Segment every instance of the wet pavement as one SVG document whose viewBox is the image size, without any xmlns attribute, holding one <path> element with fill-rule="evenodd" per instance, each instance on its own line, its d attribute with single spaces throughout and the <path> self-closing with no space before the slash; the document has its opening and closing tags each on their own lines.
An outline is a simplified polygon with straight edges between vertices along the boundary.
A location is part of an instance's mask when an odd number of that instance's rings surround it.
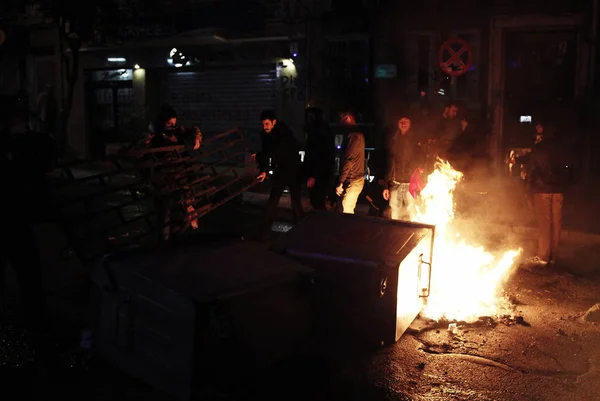
<svg viewBox="0 0 600 401">
<path fill-rule="evenodd" d="M 561 263 L 550 268 L 527 270 L 517 268 L 506 286 L 506 295 L 512 302 L 513 319 L 484 319 L 474 324 L 458 323 L 455 331 L 448 331 L 448 322 L 438 323 L 419 318 L 397 344 L 374 350 L 364 350 L 354 344 L 350 335 L 333 344 L 313 344 L 277 366 L 267 369 L 249 369 L 241 376 L 223 378 L 222 386 L 203 389 L 199 399 L 216 400 L 283 399 L 292 400 L 462 400 L 501 401 L 600 400 L 600 318 L 587 311 L 600 301 L 600 242 L 597 237 L 571 235 L 563 244 Z M 48 326 L 53 335 L 42 341 L 44 353 L 36 353 L 32 341 L 18 327 L 17 307 L 7 295 L 2 305 L 0 325 L 0 380 L 3 400 L 58 398 L 62 400 L 168 400 L 172 398 L 135 379 L 128 377 L 93 354 L 80 337 L 91 321 L 89 285 L 84 268 L 74 259 L 53 251 L 62 241 L 55 235 L 50 235 L 45 253 L 48 269 L 48 308 L 52 316 Z M 262 214 L 262 202 L 252 202 L 248 196 L 243 203 L 232 203 L 205 218 L 204 234 L 213 236 L 250 237 Z M 495 234 L 500 237 L 509 235 L 511 243 L 519 243 L 530 254 L 534 248 L 535 240 L 529 231 L 507 229 Z M 284 200 L 274 236 L 286 234 L 291 216 Z M 48 236 L 51 229 L 44 227 L 39 234 Z"/>
</svg>

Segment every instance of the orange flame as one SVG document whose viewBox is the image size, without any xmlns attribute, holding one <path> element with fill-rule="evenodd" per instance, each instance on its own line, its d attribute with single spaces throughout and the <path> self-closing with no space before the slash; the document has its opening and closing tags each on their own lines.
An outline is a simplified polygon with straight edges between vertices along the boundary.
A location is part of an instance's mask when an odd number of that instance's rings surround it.
<svg viewBox="0 0 600 401">
<path fill-rule="evenodd" d="M 437 320 L 443 319 L 462 321 L 474 321 L 483 316 L 498 316 L 509 303 L 502 293 L 503 285 L 510 275 L 516 257 L 521 253 L 521 249 L 505 251 L 495 256 L 479 245 L 467 243 L 452 225 L 454 217 L 454 203 L 453 194 L 456 187 L 463 178 L 463 174 L 455 169 L 446 161 L 439 159 L 434 171 L 428 176 L 426 186 L 421 192 L 420 204 L 415 221 L 436 225 L 436 235 L 434 243 L 433 264 L 431 276 L 431 292 L 421 313 L 422 316 Z"/>
</svg>

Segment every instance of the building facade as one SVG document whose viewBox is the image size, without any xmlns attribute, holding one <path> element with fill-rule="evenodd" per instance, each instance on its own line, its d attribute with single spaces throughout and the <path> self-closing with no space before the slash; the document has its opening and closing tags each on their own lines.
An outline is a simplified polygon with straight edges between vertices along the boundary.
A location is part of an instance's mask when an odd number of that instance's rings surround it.
<svg viewBox="0 0 600 401">
<path fill-rule="evenodd" d="M 420 112 L 425 99 L 432 117 L 438 116 L 446 103 L 457 102 L 480 126 L 490 155 L 501 166 L 507 148 L 525 146 L 531 138 L 532 124 L 539 120 L 570 140 L 590 167 L 599 146 L 590 117 L 595 115 L 593 86 L 598 56 L 598 0 L 559 1 L 555 2 L 500 0 L 484 2 L 474 0 L 403 2 L 388 0 L 272 0 L 252 1 L 230 0 L 168 0 L 151 13 L 143 8 L 144 3 L 115 0 L 113 11 L 83 19 L 91 28 L 77 51 L 76 63 L 58 12 L 49 17 L 37 9 L 4 26 L 26 26 L 29 32 L 27 43 L 16 46 L 15 34 L 6 35 L 13 50 L 26 45 L 28 54 L 3 62 L 3 90 L 17 82 L 31 93 L 32 108 L 41 108 L 37 99 L 51 88 L 63 117 L 57 123 L 57 132 L 64 132 L 65 140 L 80 158 L 100 156 L 114 147 L 144 133 L 161 105 L 167 103 L 176 108 L 184 125 L 198 125 L 207 135 L 238 126 L 245 131 L 256 147 L 259 111 L 271 107 L 302 139 L 305 107 L 322 107 L 329 122 L 335 124 L 339 111 L 355 110 L 367 135 L 368 147 L 382 147 L 384 136 L 400 114 Z M 452 55 L 439 49 L 450 39 L 468 44 L 468 51 L 460 57 L 469 64 L 465 74 L 452 77 L 439 68 Z"/>
</svg>

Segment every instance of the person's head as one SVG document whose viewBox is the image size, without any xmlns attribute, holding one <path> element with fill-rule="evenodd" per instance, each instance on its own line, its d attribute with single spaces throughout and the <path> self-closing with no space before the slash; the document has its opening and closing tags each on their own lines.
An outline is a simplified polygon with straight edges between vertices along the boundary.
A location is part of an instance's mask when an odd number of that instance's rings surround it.
<svg viewBox="0 0 600 401">
<path fill-rule="evenodd" d="M 405 117 L 400 118 L 398 121 L 398 129 L 403 136 L 405 134 L 410 130 L 411 126 L 411 122 L 410 118 L 405 116 Z"/>
<path fill-rule="evenodd" d="M 541 143 L 544 139 L 544 128 L 543 124 L 538 122 L 535 127 L 536 132 L 535 139 L 535 144 L 537 144 Z"/>
<path fill-rule="evenodd" d="M 177 124 L 177 114 L 175 110 L 171 106 L 167 105 L 163 105 L 160 112 L 159 111 L 158 123 L 162 125 L 164 129 L 168 130 L 172 130 L 176 128 Z"/>
<path fill-rule="evenodd" d="M 452 103 L 447 106 L 446 106 L 444 110 L 443 117 L 447 119 L 452 119 L 456 118 L 458 111 L 458 106 L 454 103 Z"/>
<path fill-rule="evenodd" d="M 544 128 L 543 124 L 538 122 L 535 127 L 536 133 L 537 134 L 543 134 L 544 132 Z"/>
<path fill-rule="evenodd" d="M 311 124 L 322 122 L 324 120 L 323 116 L 323 112 L 320 108 L 314 107 L 310 107 L 305 110 L 305 117 L 306 123 L 310 125 Z"/>
<path fill-rule="evenodd" d="M 261 113 L 260 118 L 264 132 L 268 134 L 271 133 L 275 126 L 277 122 L 275 113 L 271 110 L 266 110 Z"/>
<path fill-rule="evenodd" d="M 351 112 L 346 112 L 340 113 L 340 124 L 344 126 L 352 126 L 356 125 L 356 119 L 355 115 Z"/>
</svg>

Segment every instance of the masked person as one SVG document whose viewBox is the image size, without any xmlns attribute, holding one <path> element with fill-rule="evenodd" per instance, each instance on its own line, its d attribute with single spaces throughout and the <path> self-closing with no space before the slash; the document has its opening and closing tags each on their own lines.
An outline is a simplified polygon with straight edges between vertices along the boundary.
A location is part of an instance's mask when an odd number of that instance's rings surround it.
<svg viewBox="0 0 600 401">
<path fill-rule="evenodd" d="M 171 210 L 177 202 L 182 203 L 181 196 L 188 205 L 185 210 L 189 213 L 194 212 L 193 197 L 189 192 L 183 190 L 183 186 L 179 188 L 168 188 L 173 181 L 172 177 L 177 168 L 174 169 L 168 165 L 157 165 L 149 172 L 151 180 L 156 190 L 163 193 L 157 197 L 159 235 L 158 242 L 162 243 L 169 240 L 171 236 Z M 184 135 L 186 131 L 183 127 L 177 124 L 178 115 L 174 109 L 167 105 L 163 105 L 156 119 L 149 126 L 149 133 L 144 141 L 144 146 L 152 148 L 160 148 L 178 145 L 186 139 Z M 198 128 L 194 126 L 192 139 L 194 142 L 193 149 L 198 151 L 202 142 L 202 134 Z M 162 162 L 170 162 L 171 154 L 163 152 L 157 152 L 154 159 L 146 159 Z M 198 228 L 198 219 L 192 218 L 189 223 L 193 229 Z"/>
<path fill-rule="evenodd" d="M 391 209 L 391 219 L 398 220 L 413 221 L 416 217 L 416 197 L 423 186 L 419 176 L 422 172 L 425 156 L 416 134 L 412 129 L 410 117 L 402 117 L 398 122 L 398 128 L 389 140 L 387 160 L 388 164 L 386 180 L 386 187 L 383 192 L 384 199 L 389 201 L 389 205 Z M 413 184 L 411 188 L 411 179 Z"/>
<path fill-rule="evenodd" d="M 349 112 L 341 113 L 340 122 L 342 126 L 348 132 L 346 140 L 346 147 L 340 165 L 340 174 L 336 190 L 336 194 L 341 197 L 342 209 L 343 213 L 354 214 L 358 199 L 364 187 L 365 165 L 365 139 L 363 134 L 357 130 L 355 115 Z"/>
<path fill-rule="evenodd" d="M 183 133 L 183 128 L 177 125 L 177 114 L 175 110 L 169 106 L 164 105 L 158 115 L 155 121 L 149 125 L 149 133 L 145 141 L 145 145 L 149 147 L 163 147 L 172 145 L 176 145 L 179 141 L 179 136 Z"/>
<path fill-rule="evenodd" d="M 269 171 L 273 172 L 271 178 L 271 189 L 267 207 L 259 235 L 259 241 L 266 241 L 271 231 L 271 227 L 276 217 L 278 205 L 285 188 L 289 188 L 295 224 L 303 217 L 301 198 L 301 192 L 300 173 L 301 163 L 298 143 L 291 130 L 284 122 L 277 120 L 274 111 L 266 110 L 261 113 L 260 118 L 262 126 L 261 139 L 262 149 L 256 156 L 259 166 L 260 174 L 255 178 L 260 182 L 266 181 Z"/>
</svg>

